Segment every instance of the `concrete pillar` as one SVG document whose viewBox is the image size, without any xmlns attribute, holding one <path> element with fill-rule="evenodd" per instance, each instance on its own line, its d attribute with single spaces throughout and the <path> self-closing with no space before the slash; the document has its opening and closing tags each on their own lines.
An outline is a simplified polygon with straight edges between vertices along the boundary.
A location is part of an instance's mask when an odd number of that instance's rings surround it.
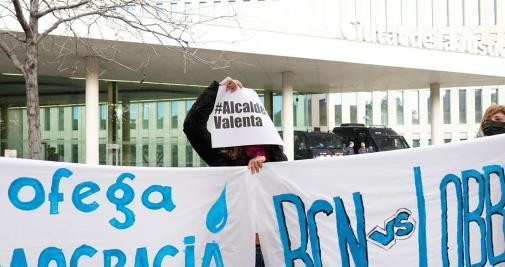
<svg viewBox="0 0 505 267">
<path fill-rule="evenodd" d="M 95 57 L 86 57 L 86 76 L 85 95 L 86 101 L 85 105 L 86 119 L 86 164 L 98 165 L 99 161 L 99 79 L 99 72 L 98 59 Z"/>
<path fill-rule="evenodd" d="M 329 93 L 326 95 L 327 103 L 326 107 L 327 111 L 326 113 L 327 115 L 327 123 L 328 131 L 330 131 L 331 132 L 335 126 L 335 96 L 333 93 Z"/>
<path fill-rule="evenodd" d="M 289 161 L 294 160 L 294 141 L 293 118 L 293 99 L 292 101 L 293 93 L 293 72 L 283 72 L 282 75 L 282 126 L 284 147 L 284 151 Z"/>
<path fill-rule="evenodd" d="M 129 98 L 123 97 L 122 100 L 122 165 L 131 165 L 131 159 L 130 155 L 131 153 L 130 144 L 131 140 L 130 135 L 130 102 Z M 168 123 L 166 124 L 167 128 L 171 126 Z M 167 110 L 169 110 L 168 107 Z"/>
<path fill-rule="evenodd" d="M 442 144 L 442 116 L 440 98 L 440 84 L 436 83 L 432 83 L 434 84 L 430 84 L 430 91 L 431 113 L 431 139 L 433 145 Z"/>
<path fill-rule="evenodd" d="M 273 121 L 273 92 L 271 91 L 265 91 L 264 94 L 264 105 L 267 112 L 270 117 Z"/>
<path fill-rule="evenodd" d="M 8 129 L 7 131 L 8 123 L 7 110 L 7 106 L 1 104 L 0 109 L 0 156 L 4 156 L 4 151 L 7 147 L 8 136 L 7 135 Z"/>
</svg>

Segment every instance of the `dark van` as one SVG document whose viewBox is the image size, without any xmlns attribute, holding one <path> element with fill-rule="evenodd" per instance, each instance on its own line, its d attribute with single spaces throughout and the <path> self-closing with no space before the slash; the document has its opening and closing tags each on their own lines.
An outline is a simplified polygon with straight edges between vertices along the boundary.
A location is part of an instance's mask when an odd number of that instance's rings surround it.
<svg viewBox="0 0 505 267">
<path fill-rule="evenodd" d="M 331 132 L 322 132 L 315 130 L 317 131 L 294 131 L 294 156 L 295 160 L 337 156 L 342 154 L 343 143 L 340 137 Z"/>
<path fill-rule="evenodd" d="M 364 142 L 368 152 L 375 152 L 409 148 L 409 146 L 404 137 L 396 133 L 393 129 L 383 126 L 371 126 L 367 127 L 363 124 L 341 124 L 341 126 L 333 128 L 333 133 L 334 133 L 341 138 L 346 147 L 350 141 L 354 141 L 354 146 L 355 154 L 357 154 L 360 147 L 360 143 Z"/>
</svg>

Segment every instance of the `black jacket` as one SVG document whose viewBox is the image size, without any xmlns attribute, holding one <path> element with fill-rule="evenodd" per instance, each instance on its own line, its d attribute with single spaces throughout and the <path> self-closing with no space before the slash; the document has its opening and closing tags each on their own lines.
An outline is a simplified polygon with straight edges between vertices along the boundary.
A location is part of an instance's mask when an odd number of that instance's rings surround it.
<svg viewBox="0 0 505 267">
<path fill-rule="evenodd" d="M 250 159 L 243 153 L 238 159 L 233 159 L 220 153 L 221 148 L 212 148 L 211 135 L 207 128 L 207 122 L 214 107 L 216 97 L 219 86 L 218 82 L 214 81 L 199 97 L 188 112 L 184 122 L 183 130 L 192 146 L 201 158 L 210 166 L 246 166 Z M 279 161 L 286 161 L 287 157 L 283 154 L 281 146 L 276 145 L 265 145 L 269 157 L 268 161 L 272 162 Z"/>
</svg>

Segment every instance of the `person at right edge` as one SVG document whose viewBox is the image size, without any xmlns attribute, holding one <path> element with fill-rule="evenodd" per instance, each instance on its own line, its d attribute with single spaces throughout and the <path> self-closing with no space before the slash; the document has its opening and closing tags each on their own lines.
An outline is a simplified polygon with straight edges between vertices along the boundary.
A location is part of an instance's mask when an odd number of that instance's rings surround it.
<svg viewBox="0 0 505 267">
<path fill-rule="evenodd" d="M 287 158 L 282 151 L 282 147 L 277 145 L 260 145 L 240 146 L 221 148 L 212 148 L 211 135 L 207 128 L 207 122 L 213 110 L 218 90 L 220 85 L 226 86 L 226 90 L 233 92 L 242 87 L 240 81 L 227 77 L 219 84 L 216 80 L 204 90 L 188 112 L 183 125 L 183 130 L 192 146 L 201 158 L 211 167 L 228 166 L 248 166 L 250 170 L 253 174 L 261 169 L 263 162 L 287 161 Z M 261 267 L 265 266 L 261 250 L 258 233 L 256 236 L 256 258 L 255 267 Z"/>
<path fill-rule="evenodd" d="M 505 105 L 492 105 L 487 108 L 481 120 L 479 131 L 476 137 L 488 136 L 505 133 Z"/>
</svg>

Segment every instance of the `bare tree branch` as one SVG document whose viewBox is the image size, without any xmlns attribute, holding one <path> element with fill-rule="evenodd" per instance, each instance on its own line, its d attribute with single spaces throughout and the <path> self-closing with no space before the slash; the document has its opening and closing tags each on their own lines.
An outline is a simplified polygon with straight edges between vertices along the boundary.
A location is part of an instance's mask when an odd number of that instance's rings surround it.
<svg viewBox="0 0 505 267">
<path fill-rule="evenodd" d="M 1 6 L 2 10 L 7 11 L 10 13 L 15 17 L 16 15 L 15 11 L 12 11 L 12 8 L 7 6 L 2 3 L 0 3 L 0 8 Z"/>
<path fill-rule="evenodd" d="M 8 31 L 0 31 L 1 36 L 2 35 L 5 35 L 21 43 L 26 43 L 26 39 L 22 39 L 15 34 L 15 33 Z"/>
<path fill-rule="evenodd" d="M 77 8 L 86 4 L 90 3 L 90 0 L 85 0 L 87 1 L 82 1 L 72 5 L 61 6 L 49 8 L 36 14 L 36 18 L 40 18 L 48 14 L 56 11 L 72 9 Z M 44 2 L 49 6 L 50 6 L 45 0 Z"/>
<path fill-rule="evenodd" d="M 22 8 L 20 4 L 19 0 L 11 0 L 14 6 L 16 14 L 16 17 L 17 19 L 24 31 L 27 36 L 28 37 L 32 36 L 32 31 L 29 26 L 23 14 Z"/>
<path fill-rule="evenodd" d="M 7 43 L 6 43 L 4 39 L 0 38 L 0 48 L 7 56 L 18 70 L 20 70 L 23 74 L 24 72 L 23 64 L 19 61 L 19 60 L 15 53 L 14 54 L 14 49 L 10 48 L 9 47 Z"/>
</svg>

